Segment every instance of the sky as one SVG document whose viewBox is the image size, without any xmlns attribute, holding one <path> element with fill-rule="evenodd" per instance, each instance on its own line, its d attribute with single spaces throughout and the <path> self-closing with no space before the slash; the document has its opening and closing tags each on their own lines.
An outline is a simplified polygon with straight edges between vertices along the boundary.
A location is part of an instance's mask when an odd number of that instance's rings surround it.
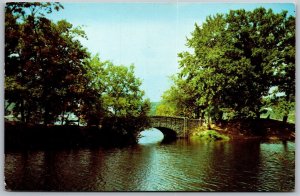
<svg viewBox="0 0 300 196">
<path fill-rule="evenodd" d="M 178 61 L 179 59 L 177 54 L 184 51 L 193 51 L 186 46 L 186 40 L 194 29 L 195 22 L 200 25 L 204 22 L 207 16 L 219 13 L 229 13 L 229 10 L 241 9 L 250 10 L 260 7 L 270 8 L 277 13 L 287 9 L 289 15 L 295 15 L 295 8 L 294 4 L 273 3 L 265 4 L 251 4 L 241 3 L 237 4 L 227 3 L 62 3 L 65 9 L 52 13 L 49 17 L 55 21 L 64 19 L 76 26 L 81 26 L 86 33 L 88 40 L 80 39 L 81 43 L 93 54 L 99 53 L 101 60 L 111 60 L 114 64 L 128 66 L 134 63 L 135 67 L 135 75 L 142 80 L 142 84 L 141 89 L 145 91 L 145 98 L 149 98 L 153 102 L 160 101 L 162 93 L 171 87 L 172 83 L 169 77 L 179 72 Z"/>
</svg>

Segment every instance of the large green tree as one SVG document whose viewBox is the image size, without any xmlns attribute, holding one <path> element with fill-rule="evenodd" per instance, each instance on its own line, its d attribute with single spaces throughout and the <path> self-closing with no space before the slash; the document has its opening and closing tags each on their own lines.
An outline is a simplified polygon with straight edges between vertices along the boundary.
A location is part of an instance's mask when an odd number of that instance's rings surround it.
<svg viewBox="0 0 300 196">
<path fill-rule="evenodd" d="M 105 84 L 106 88 L 103 94 L 103 99 L 104 107 L 106 110 L 108 119 L 113 124 L 109 124 L 109 128 L 110 127 L 121 134 L 132 134 L 136 135 L 138 131 L 147 126 L 147 115 L 150 109 L 150 103 L 149 99 L 143 100 L 144 91 L 140 90 L 141 80 L 135 77 L 134 70 L 134 66 L 132 65 L 128 67 L 120 65 L 120 66 L 113 65 L 112 63 L 108 63 L 106 69 L 106 77 Z"/>
<path fill-rule="evenodd" d="M 86 77 L 89 81 L 88 86 L 89 86 L 88 90 L 92 92 L 87 100 L 82 100 L 86 103 L 82 104 L 83 108 L 82 113 L 84 119 L 88 124 L 101 125 L 106 126 L 105 129 L 113 129 L 116 131 L 125 132 L 130 131 L 134 132 L 147 125 L 147 114 L 150 109 L 150 104 L 149 100 L 143 100 L 144 92 L 140 88 L 141 84 L 141 80 L 136 77 L 134 73 L 134 66 L 132 65 L 128 67 L 121 65 L 115 65 L 108 61 L 101 61 L 98 54 L 89 59 L 86 65 Z"/>
<path fill-rule="evenodd" d="M 55 23 L 44 16 L 51 13 L 53 9 L 59 10 L 63 7 L 57 3 L 8 3 L 6 6 L 5 37 L 6 35 L 5 56 L 5 97 L 8 103 L 15 103 L 14 111 L 16 116 L 20 116 L 21 122 L 41 123 L 43 120 L 44 124 L 52 123 L 57 120 L 58 116 L 65 112 L 74 112 L 78 107 L 77 101 L 83 97 L 84 85 L 87 81 L 83 76 L 85 71 L 83 67 L 84 59 L 88 57 L 87 49 L 84 49 L 76 37 L 81 36 L 85 36 L 83 31 L 79 28 L 73 28 L 71 24 L 63 20 Z"/>
<path fill-rule="evenodd" d="M 102 131 L 113 137 L 124 138 L 135 140 L 138 132 L 147 126 L 147 115 L 150 109 L 150 103 L 148 99 L 144 100 L 144 92 L 140 89 L 141 80 L 136 77 L 134 71 L 134 66 L 113 65 L 110 61 L 100 61 L 99 55 L 91 56 L 79 41 L 80 37 L 86 38 L 84 31 L 79 27 L 75 27 L 70 23 L 64 20 L 53 22 L 45 16 L 53 11 L 63 8 L 59 3 L 44 3 L 8 3 L 6 7 L 5 34 L 6 38 L 5 47 L 5 105 L 6 113 L 13 112 L 13 116 L 24 123 L 42 123 L 46 125 L 60 122 L 62 126 L 70 122 L 69 116 L 77 117 L 82 124 L 101 126 L 98 133 Z"/>
<path fill-rule="evenodd" d="M 190 89 L 192 99 L 192 103 L 187 99 L 185 103 L 185 108 L 191 107 L 195 108 L 196 113 L 205 112 L 208 118 L 211 116 L 217 119 L 221 119 L 223 111 L 229 111 L 234 112 L 235 116 L 239 118 L 259 118 L 262 109 L 264 105 L 263 97 L 267 96 L 272 87 L 277 86 L 280 92 L 284 93 L 287 102 L 292 102 L 295 94 L 295 18 L 291 16 L 287 17 L 287 12 L 275 13 L 271 10 L 267 10 L 263 8 L 258 8 L 252 11 L 235 10 L 225 15 L 218 14 L 214 16 L 209 16 L 201 26 L 195 24 L 195 29 L 191 36 L 187 41 L 187 46 L 194 50 L 191 52 L 183 52 L 179 54 L 181 71 L 176 79 L 182 81 L 175 85 L 179 88 L 178 92 L 189 92 L 183 89 Z M 178 108 L 182 107 L 177 104 Z"/>
<path fill-rule="evenodd" d="M 192 85 L 187 85 L 186 80 L 176 77 L 172 77 L 173 84 L 170 89 L 169 89 L 163 93 L 161 103 L 157 106 L 156 115 L 171 116 L 183 116 L 191 118 L 199 118 L 200 114 L 200 109 L 194 100 L 197 99 L 197 94 L 191 86 Z"/>
</svg>

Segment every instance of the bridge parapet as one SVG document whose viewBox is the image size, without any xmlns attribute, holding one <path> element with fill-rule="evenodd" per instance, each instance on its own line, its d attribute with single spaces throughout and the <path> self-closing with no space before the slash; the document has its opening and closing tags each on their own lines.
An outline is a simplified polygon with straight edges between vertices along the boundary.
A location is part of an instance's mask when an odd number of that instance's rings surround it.
<svg viewBox="0 0 300 196">
<path fill-rule="evenodd" d="M 189 119 L 185 117 L 181 117 L 165 116 L 153 116 L 151 117 L 150 118 L 150 125 L 151 127 L 160 128 L 165 128 L 173 130 L 175 132 L 176 132 L 177 137 L 188 137 L 191 129 L 201 126 L 201 120 L 195 119 Z"/>
</svg>

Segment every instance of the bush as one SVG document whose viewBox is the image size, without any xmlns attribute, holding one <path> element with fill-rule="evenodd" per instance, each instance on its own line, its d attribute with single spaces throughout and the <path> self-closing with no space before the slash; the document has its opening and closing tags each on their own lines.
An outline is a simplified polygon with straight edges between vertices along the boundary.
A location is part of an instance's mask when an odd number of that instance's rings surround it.
<svg viewBox="0 0 300 196">
<path fill-rule="evenodd" d="M 219 133 L 213 130 L 208 130 L 201 132 L 199 135 L 200 138 L 204 140 L 224 140 L 228 141 L 230 138 L 227 136 Z"/>
</svg>

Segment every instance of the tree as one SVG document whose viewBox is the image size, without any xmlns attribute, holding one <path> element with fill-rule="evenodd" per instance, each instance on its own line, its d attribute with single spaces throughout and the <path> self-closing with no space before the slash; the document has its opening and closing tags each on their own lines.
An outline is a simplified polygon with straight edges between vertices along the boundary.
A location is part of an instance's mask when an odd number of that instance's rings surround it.
<svg viewBox="0 0 300 196">
<path fill-rule="evenodd" d="M 86 38 L 85 32 L 79 27 L 75 27 L 70 23 L 64 20 L 54 22 L 45 17 L 54 9 L 58 11 L 62 6 L 58 3 L 8 3 L 6 7 L 5 35 L 6 37 L 5 52 L 5 95 L 6 113 L 13 111 L 14 116 L 24 123 L 41 124 L 47 125 L 60 122 L 61 126 L 69 123 L 69 116 L 76 116 L 82 124 L 95 125 L 102 128 L 96 130 L 102 131 L 122 139 L 126 137 L 135 140 L 139 131 L 147 126 L 148 120 L 147 115 L 150 109 L 150 101 L 143 98 L 144 92 L 140 90 L 141 82 L 134 74 L 134 66 L 117 66 L 108 61 L 100 61 L 99 55 L 91 57 L 87 49 L 83 47 L 78 38 L 81 37 Z"/>
<path fill-rule="evenodd" d="M 223 37 L 223 30 L 226 24 L 223 15 L 218 15 L 214 17 L 208 17 L 205 23 L 200 27 L 195 23 L 195 30 L 192 34 L 192 38 L 188 40 L 187 46 L 194 48 L 194 53 L 184 52 L 179 54 L 181 71 L 179 77 L 182 82 L 181 88 L 189 88 L 191 93 L 185 94 L 192 95 L 189 103 L 186 103 L 194 108 L 196 118 L 202 117 L 203 119 L 206 112 L 208 120 L 209 119 L 213 111 L 222 106 L 221 98 L 223 98 L 220 86 L 226 81 L 226 77 L 220 71 L 224 68 L 220 65 L 224 65 L 228 62 L 220 56 L 224 54 L 227 44 Z"/>
<path fill-rule="evenodd" d="M 287 63 L 286 59 L 279 59 L 282 55 L 286 56 L 287 54 L 286 48 L 295 48 L 295 43 L 284 41 L 287 39 L 287 35 L 293 35 L 295 30 L 294 27 L 286 28 L 289 23 L 294 23 L 294 17 L 287 17 L 287 11 L 275 15 L 270 8 L 268 11 L 263 8 L 259 8 L 250 13 L 243 10 L 235 11 L 231 11 L 227 17 L 227 21 L 229 25 L 227 31 L 236 38 L 233 42 L 234 47 L 241 52 L 243 58 L 245 58 L 248 62 L 249 68 L 245 70 L 245 75 L 248 82 L 243 88 L 243 92 L 250 91 L 249 95 L 245 96 L 249 103 L 243 105 L 248 106 L 251 112 L 255 113 L 258 118 L 260 115 L 260 110 L 263 105 L 262 97 L 268 95 L 270 88 L 277 85 L 280 79 L 276 73 L 278 68 Z M 295 63 L 291 63 L 289 67 L 295 67 Z M 290 55 L 295 57 L 295 53 L 291 52 Z M 286 46 L 281 46 L 283 42 L 286 42 Z M 249 107 L 250 104 L 254 106 Z"/>
<path fill-rule="evenodd" d="M 239 10 L 231 11 L 226 15 L 217 14 L 216 16 L 209 16 L 201 26 L 195 24 L 195 29 L 191 36 L 187 41 L 187 46 L 193 49 L 193 52 L 183 52 L 179 54 L 180 72 L 177 78 L 180 82 L 176 84 L 177 91 L 188 92 L 188 88 L 192 99 L 191 103 L 187 98 L 184 102 L 185 108 L 192 107 L 196 111 L 204 111 L 208 119 L 212 117 L 216 119 L 221 119 L 223 111 L 234 111 L 236 118 L 259 118 L 264 103 L 263 97 L 268 95 L 271 87 L 278 86 L 281 92 L 284 92 L 288 101 L 293 100 L 295 85 L 294 87 L 295 63 L 294 59 L 295 53 L 295 41 L 294 37 L 295 29 L 295 18 L 291 16 L 287 18 L 287 12 L 276 14 L 269 10 L 262 8 L 258 8 L 252 11 Z M 180 107 L 178 103 L 175 107 Z"/>
<path fill-rule="evenodd" d="M 84 90 L 84 96 L 82 100 L 81 98 L 80 104 L 80 108 L 76 114 L 89 126 L 94 125 L 100 126 L 105 116 L 105 108 L 104 110 L 102 95 L 106 87 L 105 87 L 104 83 L 106 76 L 105 67 L 108 62 L 109 61 L 101 62 L 98 54 L 90 58 L 86 59 L 85 66 L 86 73 L 85 71 L 84 77 L 87 81 L 87 84 Z"/>
<path fill-rule="evenodd" d="M 106 69 L 106 73 L 105 77 L 104 82 L 105 89 L 103 95 L 104 106 L 107 110 L 108 116 L 121 118 L 124 117 L 128 118 L 140 116 L 144 112 L 144 100 L 143 102 L 144 91 L 139 90 L 141 83 L 140 79 L 136 78 L 134 74 L 134 67 L 132 64 L 130 67 L 120 66 L 113 65 L 112 63 L 108 63 Z"/>
<path fill-rule="evenodd" d="M 283 107 L 283 118 L 283 122 L 286 123 L 288 118 L 289 113 L 295 105 L 295 53 L 296 55 L 295 48 L 295 17 L 288 17 L 282 26 L 283 30 L 282 31 L 282 38 L 278 44 L 278 50 L 274 52 L 273 56 L 277 59 L 277 65 L 274 69 L 273 73 L 275 77 L 274 82 L 274 86 L 278 86 L 278 90 L 276 93 L 280 92 L 285 94 L 283 99 L 277 98 Z"/>
<path fill-rule="evenodd" d="M 142 128 L 147 125 L 147 114 L 150 109 L 150 100 L 143 100 L 144 92 L 140 90 L 141 83 L 140 79 L 136 78 L 134 74 L 134 66 L 126 67 L 121 65 L 119 66 L 113 65 L 112 63 L 108 62 L 105 69 L 105 78 L 103 78 L 105 89 L 102 95 L 103 100 L 103 104 L 106 111 L 108 121 L 110 121 L 109 127 L 122 135 L 130 134 L 134 134 Z"/>
<path fill-rule="evenodd" d="M 104 127 L 104 129 L 110 130 L 113 132 L 118 132 L 122 134 L 127 134 L 131 132 L 135 133 L 147 125 L 147 115 L 150 108 L 150 100 L 143 100 L 144 92 L 140 90 L 141 80 L 135 77 L 134 70 L 134 66 L 132 65 L 128 67 L 122 65 L 118 66 L 113 64 L 109 61 L 102 61 L 97 53 L 96 55 L 89 59 L 86 64 L 86 72 L 85 76 L 89 82 L 86 89 L 90 91 L 89 99 L 83 100 L 81 113 L 85 121 L 90 125 L 100 125 Z"/>
<path fill-rule="evenodd" d="M 192 89 L 190 85 L 186 84 L 186 81 L 179 78 L 175 76 L 174 76 L 170 79 L 172 79 L 174 84 L 173 85 L 169 90 L 165 91 L 163 95 L 162 96 L 162 101 L 157 110 L 157 115 L 178 116 L 180 116 L 192 118 L 199 118 L 199 112 L 200 114 L 199 108 L 194 101 L 196 95 L 194 89 Z"/>
<path fill-rule="evenodd" d="M 27 123 L 31 122 L 36 123 L 44 122 L 46 124 L 55 122 L 60 114 L 66 112 L 75 112 L 78 108 L 78 100 L 82 98 L 86 80 L 83 76 L 85 71 L 83 68 L 84 59 L 88 57 L 88 54 L 77 39 L 78 36 L 85 37 L 84 32 L 79 28 L 73 28 L 71 24 L 64 20 L 54 23 L 45 17 L 45 14 L 51 13 L 53 9 L 58 10 L 63 7 L 57 3 L 8 3 L 6 7 L 6 30 L 5 34 L 7 38 L 5 49 L 6 51 L 5 58 L 5 86 L 6 100 L 10 103 L 15 103 L 14 111 L 21 116 L 21 121 Z"/>
<path fill-rule="evenodd" d="M 162 103 L 160 103 L 157 107 L 156 111 L 156 115 L 159 116 L 176 116 L 175 109 L 175 108 L 170 105 Z"/>
</svg>

